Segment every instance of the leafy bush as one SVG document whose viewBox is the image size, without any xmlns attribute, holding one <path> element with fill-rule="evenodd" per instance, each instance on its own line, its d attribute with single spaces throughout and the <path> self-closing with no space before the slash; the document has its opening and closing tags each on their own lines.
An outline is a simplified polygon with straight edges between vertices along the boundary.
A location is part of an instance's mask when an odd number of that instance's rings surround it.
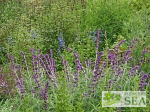
<svg viewBox="0 0 150 112">
<path fill-rule="evenodd" d="M 115 35 L 121 34 L 122 31 L 124 26 L 124 22 L 127 22 L 129 19 L 132 13 L 131 9 L 130 8 L 129 4 L 127 0 L 123 1 L 125 0 L 118 1 L 114 0 L 97 0 L 93 1 L 93 2 L 89 0 L 91 2 L 87 2 L 86 17 L 82 24 L 84 25 L 85 23 L 85 29 L 90 30 L 94 29 L 95 30 L 99 28 L 101 28 L 103 32 L 107 31 L 107 36 L 108 38 L 111 42 L 112 43 L 116 40 L 112 38 L 114 34 Z"/>
</svg>

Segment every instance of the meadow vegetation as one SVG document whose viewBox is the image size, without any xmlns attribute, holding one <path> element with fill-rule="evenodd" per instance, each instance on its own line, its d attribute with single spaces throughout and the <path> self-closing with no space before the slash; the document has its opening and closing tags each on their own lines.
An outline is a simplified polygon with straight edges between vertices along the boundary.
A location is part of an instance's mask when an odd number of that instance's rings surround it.
<svg viewBox="0 0 150 112">
<path fill-rule="evenodd" d="M 135 112 L 150 112 L 150 0 L 0 0 L 0 112 L 112 112 L 116 111 Z M 134 108 L 119 107 L 103 108 L 102 105 L 102 91 L 146 91 L 146 107 Z"/>
</svg>

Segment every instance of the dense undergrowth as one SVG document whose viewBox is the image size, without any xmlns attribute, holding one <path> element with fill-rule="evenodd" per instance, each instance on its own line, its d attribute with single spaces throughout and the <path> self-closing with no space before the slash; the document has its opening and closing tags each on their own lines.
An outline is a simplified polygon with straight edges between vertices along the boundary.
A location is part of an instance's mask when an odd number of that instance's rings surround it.
<svg viewBox="0 0 150 112">
<path fill-rule="evenodd" d="M 69 112 L 110 112 L 119 111 L 142 112 L 150 111 L 150 80 L 150 21 L 150 4 L 149 0 L 76 0 L 72 1 L 68 0 L 54 0 L 23 0 L 1 0 L 0 3 L 0 80 L 0 111 L 5 112 Z M 102 108 L 102 91 L 146 91 L 147 95 L 147 106 L 144 108 L 120 108 L 116 107 L 112 108 Z"/>
</svg>

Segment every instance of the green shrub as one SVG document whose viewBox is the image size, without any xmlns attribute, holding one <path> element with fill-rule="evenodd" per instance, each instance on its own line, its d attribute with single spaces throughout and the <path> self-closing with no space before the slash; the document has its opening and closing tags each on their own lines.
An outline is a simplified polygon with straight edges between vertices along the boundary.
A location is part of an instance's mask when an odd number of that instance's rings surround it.
<svg viewBox="0 0 150 112">
<path fill-rule="evenodd" d="M 95 30 L 99 28 L 104 32 L 106 31 L 108 39 L 111 40 L 111 44 L 112 43 L 116 40 L 112 38 L 114 34 L 115 35 L 121 34 L 122 31 L 124 26 L 124 22 L 127 22 L 129 19 L 132 13 L 132 12 L 129 5 L 128 0 L 122 0 L 118 1 L 114 0 L 96 0 L 92 1 L 88 0 L 87 4 L 86 13 L 85 22 L 84 20 L 82 24 L 85 25 L 85 29 L 83 30 Z"/>
</svg>

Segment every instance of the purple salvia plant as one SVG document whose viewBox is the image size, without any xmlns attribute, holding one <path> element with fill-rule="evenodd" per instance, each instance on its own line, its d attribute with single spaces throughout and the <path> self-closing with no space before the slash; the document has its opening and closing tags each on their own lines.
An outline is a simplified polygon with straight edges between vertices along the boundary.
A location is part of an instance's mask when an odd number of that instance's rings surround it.
<svg viewBox="0 0 150 112">
<path fill-rule="evenodd" d="M 112 64 L 113 56 L 113 55 L 110 51 L 108 55 L 108 60 L 110 64 Z"/>
<path fill-rule="evenodd" d="M 78 57 L 78 53 L 74 53 L 76 65 L 77 65 L 76 69 L 79 70 L 83 71 L 83 67 Z"/>
<path fill-rule="evenodd" d="M 50 74 L 49 71 L 46 66 L 43 60 L 41 59 L 43 58 L 40 58 L 41 55 L 38 56 L 38 61 L 40 62 L 46 73 L 50 81 L 54 83 L 55 86 L 56 84 L 56 82 L 55 77 Z M 52 71 L 54 69 L 51 69 L 51 73 Z M 54 65 L 50 65 L 52 66 Z M 54 67 L 52 67 L 52 68 L 53 68 Z"/>
<path fill-rule="evenodd" d="M 30 51 L 32 55 L 32 60 L 31 58 L 32 62 L 32 66 L 34 74 L 36 74 L 35 65 L 35 60 L 37 57 L 35 55 L 33 47 L 32 49 L 31 47 Z"/>
<path fill-rule="evenodd" d="M 148 74 L 144 74 L 144 72 L 140 81 L 140 84 L 139 91 L 142 91 L 143 87 L 147 85 L 147 82 L 146 84 L 145 79 L 149 78 Z"/>
<path fill-rule="evenodd" d="M 42 97 L 46 106 L 48 105 L 46 105 L 47 103 L 47 98 L 48 100 L 47 95 L 47 91 L 50 83 L 48 82 L 50 81 L 47 82 L 44 89 L 42 87 L 38 78 L 38 75 L 36 73 L 34 76 L 34 79 L 37 84 L 40 91 Z M 35 90 L 34 93 L 32 94 L 35 94 Z"/>
<path fill-rule="evenodd" d="M 54 58 L 52 60 L 54 73 L 56 72 L 56 62 Z"/>
<path fill-rule="evenodd" d="M 19 75 L 15 72 L 16 73 L 16 80 L 17 82 L 16 81 L 17 84 L 19 89 L 20 89 L 20 92 L 22 94 L 22 99 L 24 97 L 24 93 L 25 93 L 25 88 L 24 88 L 24 84 L 23 84 L 23 77 L 22 77 L 22 72 L 21 72 L 21 69 L 20 66 L 15 66 L 15 71 L 18 71 Z M 20 76 L 19 75 L 20 75 Z"/>
<path fill-rule="evenodd" d="M 98 52 L 99 45 L 100 39 L 100 30 L 99 28 L 97 34 L 96 47 L 96 52 Z"/>
<path fill-rule="evenodd" d="M 88 59 L 88 67 L 91 71 L 91 63 L 92 63 L 90 59 Z"/>
<path fill-rule="evenodd" d="M 95 76 L 96 75 L 98 71 L 100 62 L 101 61 L 101 57 L 103 54 L 103 52 L 98 52 L 97 55 L 97 59 L 95 60 L 94 71 Z"/>
<path fill-rule="evenodd" d="M 10 96 L 10 92 L 7 82 L 5 80 L 5 85 L 4 86 L 6 89 L 6 94 L 7 92 Z"/>
<path fill-rule="evenodd" d="M 112 78 L 110 81 L 109 79 L 108 89 L 110 89 L 111 85 L 113 82 Z"/>
<path fill-rule="evenodd" d="M 55 73 L 52 73 L 51 66 L 51 61 L 50 63 L 49 59 L 50 61 L 48 53 L 47 55 L 41 54 L 40 56 L 42 60 L 42 56 L 43 57 L 45 61 L 42 61 L 47 63 L 45 64 L 44 62 L 45 68 L 46 68 L 48 73 L 50 74 L 48 75 L 53 75 Z M 43 65 L 43 64 L 42 63 L 42 65 Z"/>
<path fill-rule="evenodd" d="M 128 62 L 129 58 L 129 54 L 133 51 L 129 50 L 127 50 L 123 57 L 122 58 L 122 63 L 127 62 Z"/>
<path fill-rule="evenodd" d="M 13 72 L 15 68 L 15 64 L 13 56 L 12 57 L 9 53 L 8 56 L 8 57 L 12 65 L 12 66 Z"/>
<path fill-rule="evenodd" d="M 45 90 L 44 88 L 41 92 L 41 95 L 44 101 L 46 108 L 47 106 L 47 98 L 48 100 L 47 95 L 48 88 L 50 83 L 48 81 L 45 85 Z"/>
<path fill-rule="evenodd" d="M 123 40 L 121 41 L 120 42 L 117 46 L 118 46 L 116 52 L 114 53 L 112 53 L 108 48 L 108 62 L 110 63 L 109 66 L 112 67 L 113 73 L 114 71 L 115 76 L 120 76 L 121 73 L 122 75 L 122 71 L 120 67 L 121 67 L 120 64 L 123 63 L 118 61 L 117 53 L 119 51 L 117 51 L 120 45 L 126 41 Z"/>
<path fill-rule="evenodd" d="M 112 68 L 115 75 L 119 75 L 117 74 L 120 66 L 119 67 L 119 63 L 117 59 L 117 54 L 115 53 L 113 54 L 109 54 L 109 57 L 110 65 Z"/>
<path fill-rule="evenodd" d="M 83 95 L 84 97 L 88 97 L 88 93 L 84 92 Z"/>
<path fill-rule="evenodd" d="M 51 81 L 51 78 L 47 68 L 43 60 L 41 60 L 43 59 L 39 57 L 42 55 L 39 55 L 38 58 L 38 60 L 41 64 L 45 71 L 47 75 L 50 79 Z"/>
<path fill-rule="evenodd" d="M 106 61 L 103 61 L 103 66 L 105 69 L 107 65 Z"/>
<path fill-rule="evenodd" d="M 140 69 L 140 66 L 136 66 L 132 68 L 131 69 L 129 73 L 130 77 L 131 76 L 135 75 L 135 71 Z"/>
<path fill-rule="evenodd" d="M 78 57 L 78 53 L 77 53 L 72 50 L 74 54 L 76 66 L 76 72 L 74 78 L 74 84 L 75 88 L 77 85 L 79 74 L 80 69 L 82 71 L 84 71 L 83 67 Z"/>
<path fill-rule="evenodd" d="M 51 73 L 56 75 L 55 72 L 56 72 L 56 68 L 55 59 L 53 57 L 53 53 L 51 48 L 50 51 L 50 56 L 49 60 L 50 66 L 49 66 L 51 70 Z"/>
<path fill-rule="evenodd" d="M 93 73 L 94 71 L 94 76 L 92 78 L 91 91 L 91 92 L 95 92 L 94 87 L 95 89 L 95 87 L 98 82 L 99 77 L 103 77 L 104 75 L 102 67 L 101 69 L 99 69 L 99 65 L 101 60 L 101 55 L 102 57 L 103 53 L 102 51 L 97 53 L 97 57 L 95 61 L 94 69 Z"/>
<path fill-rule="evenodd" d="M 48 54 L 47 55 L 46 53 L 45 58 L 47 64 L 47 68 L 52 76 L 54 77 L 52 78 L 56 78 L 56 73 L 55 75 L 56 69 L 55 67 L 54 69 L 55 65 L 54 67 L 53 63 L 56 64 L 53 62 L 54 60 L 52 57 L 51 60 Z"/>
<path fill-rule="evenodd" d="M 62 64 L 64 65 L 64 71 L 67 75 L 68 73 L 68 67 L 66 63 L 68 62 L 62 57 L 64 56 L 60 56 L 62 60 Z"/>
<path fill-rule="evenodd" d="M 136 38 L 134 39 L 133 39 L 130 46 L 129 47 L 131 50 L 134 46 L 136 41 L 138 41 L 138 39 Z"/>
<path fill-rule="evenodd" d="M 121 45 L 122 44 L 126 41 L 125 40 L 121 40 L 118 44 L 118 45 L 114 47 L 114 52 L 117 53 L 118 53 L 118 49 Z"/>
<path fill-rule="evenodd" d="M 38 78 L 38 74 L 35 74 L 33 77 L 38 86 L 39 90 L 42 91 L 43 90 L 39 80 Z"/>
<path fill-rule="evenodd" d="M 48 60 L 49 65 L 48 63 L 49 67 L 51 64 L 51 60 L 48 54 L 45 55 L 47 62 Z"/>
<path fill-rule="evenodd" d="M 27 62 L 25 55 L 25 54 L 22 50 L 21 54 L 25 64 L 27 72 L 28 71 L 29 71 L 28 65 Z M 29 73 L 28 72 L 28 74 L 29 74 Z"/>
<path fill-rule="evenodd" d="M 141 56 L 139 64 L 143 63 L 144 61 L 145 53 L 148 53 L 148 50 L 143 50 L 142 52 L 142 56 Z"/>
<path fill-rule="evenodd" d="M 46 110 L 48 105 L 47 100 L 48 100 L 47 95 L 48 88 L 50 83 L 48 81 L 45 86 L 45 88 L 42 92 L 42 96 L 44 101 L 45 107 Z"/>
<path fill-rule="evenodd" d="M 54 58 L 53 57 L 53 53 L 51 48 L 50 50 L 50 59 Z"/>
<path fill-rule="evenodd" d="M 50 50 L 50 53 L 51 57 L 49 57 L 48 53 L 47 55 L 41 54 L 38 56 L 38 60 L 41 64 L 45 71 L 50 80 L 54 83 L 55 87 L 57 85 L 56 82 L 57 75 L 56 72 L 56 68 L 55 59 L 51 56 L 53 56 L 52 50 Z M 42 58 L 43 56 L 44 60 Z M 45 63 L 46 61 L 46 65 Z"/>
<path fill-rule="evenodd" d="M 111 53 L 111 52 L 108 48 L 108 60 L 111 66 L 112 65 L 117 65 L 118 64 L 117 55 L 116 53 Z"/>
<path fill-rule="evenodd" d="M 26 69 L 29 76 L 32 77 L 30 76 L 29 68 L 28 67 L 27 61 L 25 56 L 25 53 L 23 51 L 21 52 L 22 58 L 23 58 L 25 65 Z M 30 80 L 31 83 L 31 86 L 32 86 L 32 81 Z M 20 72 L 21 72 L 21 71 Z M 21 74 L 21 73 L 20 73 Z"/>
</svg>

